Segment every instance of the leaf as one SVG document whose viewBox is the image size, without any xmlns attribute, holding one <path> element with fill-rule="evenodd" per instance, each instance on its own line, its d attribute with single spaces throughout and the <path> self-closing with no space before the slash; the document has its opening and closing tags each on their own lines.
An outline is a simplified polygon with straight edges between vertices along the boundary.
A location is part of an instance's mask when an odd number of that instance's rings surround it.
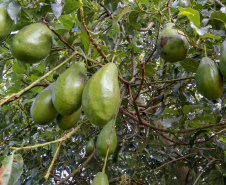
<svg viewBox="0 0 226 185">
<path fill-rule="evenodd" d="M 57 17 L 55 18 L 59 18 L 62 13 L 62 9 L 63 9 L 62 5 L 58 3 L 51 3 L 51 6 L 53 14 Z"/>
<path fill-rule="evenodd" d="M 17 23 L 17 18 L 21 10 L 21 6 L 22 7 L 18 1 L 14 1 L 10 3 L 9 4 L 7 10 L 8 13 L 12 20 L 16 23 Z"/>
<path fill-rule="evenodd" d="M 63 10 L 66 14 L 72 13 L 74 11 L 79 8 L 79 2 L 75 0 L 69 0 L 65 1 L 65 2 Z"/>
<path fill-rule="evenodd" d="M 132 24 L 136 24 L 139 19 L 140 13 L 139 11 L 132 11 L 129 15 L 129 22 Z"/>
<path fill-rule="evenodd" d="M 114 13 L 115 15 L 113 19 L 112 26 L 115 31 L 118 32 L 118 22 L 123 16 L 124 15 L 129 12 L 132 11 L 130 7 L 128 6 L 123 7 L 125 8 L 116 9 L 118 10 Z"/>
<path fill-rule="evenodd" d="M 23 161 L 22 157 L 18 154 L 17 155 L 13 155 L 5 157 L 5 158 L 2 163 L 2 166 L 0 170 L 0 184 L 8 185 L 12 185 L 15 184 L 21 175 L 23 171 Z"/>
<path fill-rule="evenodd" d="M 180 62 L 182 66 L 187 72 L 191 72 L 196 73 L 197 69 L 199 65 L 199 64 L 195 59 L 189 58 L 188 58 L 184 59 L 184 60 Z"/>
<path fill-rule="evenodd" d="M 200 17 L 199 12 L 191 8 L 190 7 L 185 9 L 181 7 L 178 7 L 178 8 L 181 12 L 177 15 L 186 15 L 190 21 L 194 23 L 195 26 L 199 28 L 200 26 Z"/>
<path fill-rule="evenodd" d="M 208 32 L 209 33 L 207 33 L 204 35 L 199 37 L 205 39 L 205 38 L 209 38 L 216 39 L 217 40 L 221 38 L 219 35 L 212 35 L 212 34 Z"/>
<path fill-rule="evenodd" d="M 191 111 L 195 109 L 212 110 L 208 107 L 204 107 L 195 105 L 185 105 L 183 108 L 183 112 L 185 115 L 189 113 Z"/>
<path fill-rule="evenodd" d="M 212 27 L 213 26 L 209 25 L 205 27 L 201 28 L 196 27 L 193 23 L 191 23 L 191 27 L 195 29 L 195 30 L 198 34 L 199 35 L 203 36 L 204 35 L 207 33 L 208 33 L 210 27 L 211 29 Z"/>
<path fill-rule="evenodd" d="M 89 37 L 86 32 L 87 31 L 82 31 L 84 32 L 81 32 L 79 36 L 80 36 L 81 42 L 84 47 L 84 50 L 85 54 L 89 54 L 88 53 L 90 46 L 90 42 Z"/>
<path fill-rule="evenodd" d="M 226 23 L 226 14 L 221 12 L 221 11 L 217 12 L 213 12 L 210 17 L 210 19 L 214 19 L 224 22 L 222 23 Z"/>
<path fill-rule="evenodd" d="M 151 66 L 153 65 L 145 65 L 145 72 L 146 76 L 151 77 L 155 76 L 156 72 L 156 70 Z"/>
</svg>

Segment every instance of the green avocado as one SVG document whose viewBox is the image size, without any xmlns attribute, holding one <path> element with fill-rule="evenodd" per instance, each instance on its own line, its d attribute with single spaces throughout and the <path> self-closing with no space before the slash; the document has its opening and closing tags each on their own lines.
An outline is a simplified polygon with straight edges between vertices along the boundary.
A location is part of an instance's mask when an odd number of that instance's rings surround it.
<svg viewBox="0 0 226 185">
<path fill-rule="evenodd" d="M 7 4 L 5 3 L 1 3 L 0 6 L 0 42 L 2 42 L 10 32 L 11 30 L 12 24 L 13 26 L 13 21 L 9 16 L 7 12 Z"/>
<path fill-rule="evenodd" d="M 226 41 L 224 41 L 221 46 L 220 55 L 220 59 L 219 68 L 221 72 L 221 73 L 226 81 Z"/>
<path fill-rule="evenodd" d="M 102 172 L 98 172 L 93 180 L 93 181 L 91 185 L 109 185 L 108 180 L 108 178 L 106 174 Z"/>
<path fill-rule="evenodd" d="M 116 65 L 113 63 L 108 63 L 97 71 L 89 80 L 85 86 L 82 97 L 82 104 L 85 115 L 87 116 L 91 123 L 92 123 L 98 126 L 103 126 L 110 120 L 114 117 L 117 111 L 119 105 L 120 95 L 118 80 L 118 71 Z"/>
<path fill-rule="evenodd" d="M 33 23 L 23 28 L 13 37 L 11 42 L 10 45 L 10 49 L 12 56 L 21 62 L 28 63 L 34 63 L 39 61 L 47 57 L 51 50 L 52 44 L 53 35 L 50 29 L 43 23 Z"/>
<path fill-rule="evenodd" d="M 158 38 L 157 43 L 157 49 L 160 56 L 162 58 L 168 62 L 172 62 L 172 63 L 180 61 L 186 58 L 188 52 L 189 46 L 189 44 L 183 32 L 177 30 L 172 28 L 175 25 L 172 23 L 168 23 L 163 29 Z"/>
<path fill-rule="evenodd" d="M 72 114 L 70 115 L 64 115 L 58 114 L 57 119 L 56 117 L 56 122 L 58 125 L 60 129 L 64 130 L 68 130 L 72 128 L 73 128 L 80 118 L 81 112 L 81 108 L 79 109 Z"/>
<path fill-rule="evenodd" d="M 203 57 L 201 61 L 197 70 L 196 75 L 196 83 L 198 91 L 205 97 L 209 99 L 210 100 L 215 100 L 222 96 L 223 90 L 223 78 L 218 67 L 210 58 L 206 57 Z"/>
<path fill-rule="evenodd" d="M 54 107 L 52 101 L 52 91 L 54 84 L 51 84 L 51 85 L 41 91 L 36 97 L 33 101 L 30 112 L 31 116 L 32 117 L 34 122 L 41 125 L 45 125 L 50 123 L 57 117 L 58 113 Z"/>
<path fill-rule="evenodd" d="M 96 146 L 98 154 L 102 156 L 103 157 L 105 157 L 107 153 L 108 144 L 110 139 L 110 137 L 112 137 L 110 142 L 110 146 L 108 155 L 112 155 L 114 152 L 117 146 L 117 138 L 115 130 L 115 126 L 114 128 L 113 125 L 114 123 L 114 119 L 113 119 L 107 123 L 103 128 L 98 136 Z M 113 127 L 113 131 L 112 128 L 112 126 Z"/>
<path fill-rule="evenodd" d="M 92 137 L 88 142 L 86 148 L 86 154 L 89 155 L 94 151 L 95 147 L 94 141 Z"/>
<path fill-rule="evenodd" d="M 82 62 L 78 62 L 74 64 L 69 68 L 57 79 L 52 95 L 53 103 L 56 110 L 62 115 L 70 115 L 76 111 L 81 107 L 82 101 L 82 95 L 85 84 L 86 79 L 86 75 L 87 69 L 85 68 L 85 64 Z"/>
</svg>

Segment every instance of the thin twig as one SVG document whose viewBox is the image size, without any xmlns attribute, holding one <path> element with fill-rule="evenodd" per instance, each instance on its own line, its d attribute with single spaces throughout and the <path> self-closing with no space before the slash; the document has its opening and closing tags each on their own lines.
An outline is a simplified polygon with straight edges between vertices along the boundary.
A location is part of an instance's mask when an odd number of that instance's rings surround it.
<svg viewBox="0 0 226 185">
<path fill-rule="evenodd" d="M 67 180 L 71 177 L 72 177 L 82 169 L 93 157 L 96 152 L 96 149 L 95 149 L 92 154 L 88 157 L 84 163 L 80 165 L 80 167 L 76 169 L 69 175 L 63 179 L 59 181 L 56 185 L 60 185 L 61 184 Z"/>
<path fill-rule="evenodd" d="M 212 159 L 205 167 L 202 171 L 198 176 L 195 181 L 193 185 L 196 185 L 198 181 L 201 176 L 205 171 L 208 167 L 209 165 L 215 161 L 223 161 L 220 159 Z"/>
</svg>

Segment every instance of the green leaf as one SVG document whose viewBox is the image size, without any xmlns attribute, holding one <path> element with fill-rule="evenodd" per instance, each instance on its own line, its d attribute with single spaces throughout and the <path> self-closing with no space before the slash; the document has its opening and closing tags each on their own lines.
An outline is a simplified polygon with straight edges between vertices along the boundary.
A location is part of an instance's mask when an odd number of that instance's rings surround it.
<svg viewBox="0 0 226 185">
<path fill-rule="evenodd" d="M 140 13 L 139 11 L 132 11 L 129 15 L 129 20 L 130 24 L 136 24 L 139 19 Z"/>
<path fill-rule="evenodd" d="M 222 23 L 226 23 L 226 14 L 221 12 L 221 11 L 217 12 L 213 12 L 210 17 L 210 19 L 214 19 L 224 22 Z"/>
<path fill-rule="evenodd" d="M 90 42 L 89 37 L 86 32 L 87 31 L 84 31 L 80 33 L 81 42 L 84 47 L 84 50 L 85 54 L 88 54 L 89 49 L 90 45 Z"/>
<path fill-rule="evenodd" d="M 180 62 L 182 66 L 187 72 L 191 72 L 196 73 L 197 69 L 199 65 L 199 64 L 195 59 L 187 58 L 185 59 L 184 60 Z"/>
<path fill-rule="evenodd" d="M 156 74 L 156 70 L 151 66 L 153 65 L 145 65 L 145 75 L 149 77 L 152 77 Z"/>
<path fill-rule="evenodd" d="M 178 8 L 181 12 L 177 15 L 185 15 L 187 16 L 189 20 L 193 22 L 195 26 L 199 28 L 200 26 L 200 17 L 199 12 L 191 8 L 187 8 L 185 9 L 181 7 L 178 7 Z"/>
<path fill-rule="evenodd" d="M 208 107 L 204 107 L 195 105 L 185 105 L 183 108 L 183 112 L 185 115 L 189 113 L 191 111 L 195 109 L 212 110 Z"/>
<path fill-rule="evenodd" d="M 205 38 L 209 38 L 216 39 L 217 40 L 221 38 L 219 35 L 212 35 L 212 34 L 208 32 L 209 33 L 207 33 L 204 35 L 199 37 L 205 39 Z"/>
<path fill-rule="evenodd" d="M 132 11 L 130 7 L 128 6 L 126 6 L 123 8 L 116 9 L 118 10 L 114 13 L 116 16 L 114 16 L 112 24 L 113 28 L 117 33 L 118 31 L 118 22 L 123 16 L 124 15 L 129 12 Z"/>
<path fill-rule="evenodd" d="M 8 13 L 12 20 L 16 23 L 17 23 L 17 18 L 21 11 L 21 7 L 22 7 L 18 1 L 14 1 L 10 3 L 9 4 L 7 10 Z"/>
<path fill-rule="evenodd" d="M 71 13 L 77 9 L 79 8 L 79 2 L 76 0 L 67 0 L 66 2 L 65 0 L 64 9 L 63 7 L 63 12 L 65 12 L 67 14 Z"/>
<path fill-rule="evenodd" d="M 4 185 L 11 185 L 15 184 L 21 175 L 23 171 L 23 161 L 22 157 L 18 154 L 17 155 L 13 155 L 5 157 L 5 158 L 2 163 L 2 166 L 0 170 L 1 171 L 0 176 L 0 182 L 4 182 Z"/>
</svg>

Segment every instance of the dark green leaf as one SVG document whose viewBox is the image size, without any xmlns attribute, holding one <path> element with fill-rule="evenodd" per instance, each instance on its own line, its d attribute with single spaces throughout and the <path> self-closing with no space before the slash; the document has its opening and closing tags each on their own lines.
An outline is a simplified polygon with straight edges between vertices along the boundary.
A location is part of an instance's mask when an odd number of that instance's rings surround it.
<svg viewBox="0 0 226 185">
<path fill-rule="evenodd" d="M 188 58 L 184 59 L 184 60 L 180 62 L 183 67 L 187 72 L 191 72 L 196 73 L 197 69 L 199 65 L 199 64 L 195 59 L 189 58 Z"/>
</svg>

